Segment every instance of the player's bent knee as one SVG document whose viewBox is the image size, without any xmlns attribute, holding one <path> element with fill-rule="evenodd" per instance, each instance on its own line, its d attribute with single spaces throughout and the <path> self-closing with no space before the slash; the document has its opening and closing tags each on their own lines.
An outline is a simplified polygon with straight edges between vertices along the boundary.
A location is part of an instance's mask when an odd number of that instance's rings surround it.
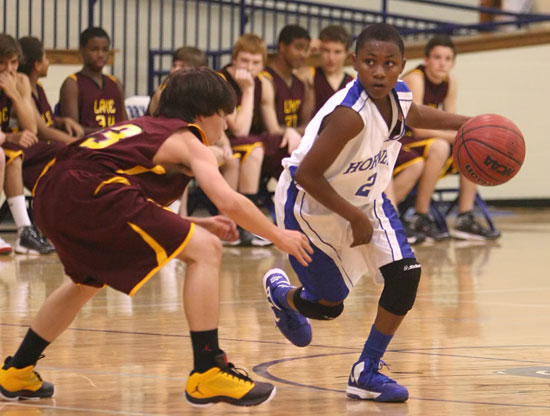
<svg viewBox="0 0 550 416">
<path fill-rule="evenodd" d="M 421 266 L 415 258 L 406 258 L 379 268 L 385 280 L 384 288 L 381 295 L 379 303 L 381 307 L 390 312 L 397 315 L 405 315 L 412 307 L 414 303 L 421 274 Z"/>
<path fill-rule="evenodd" d="M 319 320 L 331 320 L 336 318 L 343 312 L 344 306 L 343 302 L 336 305 L 325 305 L 303 299 L 300 295 L 303 288 L 299 288 L 293 295 L 293 301 L 296 308 L 302 315 L 308 318 Z"/>
<path fill-rule="evenodd" d="M 193 235 L 192 235 L 187 244 L 178 257 L 181 260 L 188 262 L 220 262 L 222 254 L 222 246 L 221 241 L 217 237 L 206 230 L 196 225 Z"/>
</svg>

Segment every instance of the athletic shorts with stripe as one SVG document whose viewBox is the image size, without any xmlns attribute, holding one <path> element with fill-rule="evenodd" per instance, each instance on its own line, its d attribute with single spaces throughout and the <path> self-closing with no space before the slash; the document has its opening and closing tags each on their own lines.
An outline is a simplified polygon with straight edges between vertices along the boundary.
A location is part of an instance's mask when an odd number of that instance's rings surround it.
<svg viewBox="0 0 550 416">
<path fill-rule="evenodd" d="M 182 251 L 193 234 L 194 224 L 147 198 L 138 187 L 124 182 L 123 178 L 98 187 L 107 178 L 104 173 L 83 170 L 58 168 L 54 166 L 40 178 L 36 188 L 34 201 L 36 224 L 53 243 L 69 277 L 76 283 L 97 287 L 107 285 L 117 290 L 132 295 L 163 266 Z"/>
<path fill-rule="evenodd" d="M 299 230 L 308 236 L 314 250 L 312 261 L 306 268 L 290 256 L 290 262 L 304 288 L 303 294 L 308 300 L 315 301 L 322 299 L 329 301 L 342 301 L 365 273 L 370 272 L 377 283 L 383 283 L 383 278 L 379 270 L 380 267 L 405 258 L 416 258 L 408 242 L 401 222 L 396 211 L 390 201 L 382 194 L 372 203 L 361 207 L 373 225 L 373 235 L 370 244 L 350 248 L 353 239 L 351 227 L 347 221 L 318 202 L 298 187 L 292 178 L 292 168 L 284 170 L 279 180 L 275 195 L 275 203 L 278 226 L 287 229 Z"/>
</svg>

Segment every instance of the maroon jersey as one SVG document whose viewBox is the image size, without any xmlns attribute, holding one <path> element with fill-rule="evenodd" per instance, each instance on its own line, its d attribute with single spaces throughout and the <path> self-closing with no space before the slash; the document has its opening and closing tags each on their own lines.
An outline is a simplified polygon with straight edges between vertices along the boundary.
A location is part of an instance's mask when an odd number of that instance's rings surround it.
<svg viewBox="0 0 550 416">
<path fill-rule="evenodd" d="M 261 74 L 273 82 L 275 94 L 275 104 L 278 121 L 280 125 L 296 128 L 300 123 L 300 111 L 305 95 L 305 84 L 293 74 L 291 76 L 292 79 L 290 87 L 271 67 L 267 67 Z"/>
<path fill-rule="evenodd" d="M 102 84 L 101 88 L 94 80 L 79 72 L 69 76 L 77 82 L 78 92 L 78 104 L 79 122 L 82 126 L 94 128 L 103 128 L 111 126 L 123 120 L 124 114 L 124 102 L 119 88 L 114 77 L 102 74 Z"/>
<path fill-rule="evenodd" d="M 261 108 L 261 102 L 262 90 L 261 83 L 258 77 L 254 77 L 254 102 L 253 117 L 250 132 L 251 135 L 255 135 L 259 134 L 263 131 L 263 127 L 260 108 Z M 231 65 L 227 65 L 218 71 L 229 83 L 235 92 L 237 99 L 237 109 L 240 109 L 242 98 L 242 92 L 240 87 L 238 84 L 228 71 L 227 68 Z M 231 131 L 228 138 L 232 139 Z"/>
<path fill-rule="evenodd" d="M 449 85 L 448 78 L 439 84 L 435 84 L 429 80 L 426 74 L 425 67 L 424 65 L 419 65 L 411 72 L 416 72 L 420 74 L 424 80 L 424 91 L 423 104 L 429 106 L 433 108 L 441 108 L 446 97 L 448 92 Z M 410 137 L 413 135 L 411 129 L 407 127 L 405 135 L 406 137 Z"/>
<path fill-rule="evenodd" d="M 33 99 L 37 109 L 38 109 L 40 115 L 48 127 L 52 126 L 54 125 L 53 112 L 47 98 L 43 88 L 41 84 L 37 83 L 36 87 L 37 95 L 32 94 Z"/>
<path fill-rule="evenodd" d="M 37 225 L 52 241 L 68 275 L 77 283 L 99 287 L 106 285 L 132 295 L 165 264 L 183 250 L 193 233 L 194 224 L 162 206 L 180 196 L 189 180 L 188 176 L 178 172 L 167 172 L 163 166 L 153 164 L 153 158 L 164 141 L 175 131 L 189 124 L 181 120 L 147 116 L 120 123 L 90 135 L 66 147 L 45 171 L 36 184 L 34 206 Z M 188 126 L 200 140 L 206 140 L 199 128 Z"/>
<path fill-rule="evenodd" d="M 418 139 L 414 137 L 412 129 L 406 127 L 405 133 L 401 140 L 402 145 L 395 164 L 394 175 L 396 175 L 409 166 L 425 158 L 434 139 Z M 424 91 L 423 104 L 435 108 L 441 108 L 448 92 L 449 86 L 448 78 L 439 84 L 436 84 L 430 81 L 426 74 L 425 65 L 419 65 L 411 72 L 417 72 L 424 78 Z M 456 169 L 453 164 L 453 160 L 451 155 L 447 160 L 440 173 L 440 178 L 447 174 L 456 173 Z"/>
<path fill-rule="evenodd" d="M 161 205 L 168 205 L 181 195 L 190 178 L 182 174 L 174 174 L 166 172 L 163 167 L 153 164 L 152 159 L 162 144 L 172 133 L 188 124 L 182 120 L 148 116 L 128 121 L 120 122 L 113 126 L 91 134 L 69 145 L 57 156 L 55 166 L 65 166 L 69 169 L 76 169 L 76 166 L 84 166 L 78 169 L 86 170 L 86 166 L 91 165 L 95 171 L 101 172 L 101 178 L 107 181 L 114 177 L 121 177 L 143 190 L 145 195 Z M 200 131 L 193 127 L 192 131 L 202 140 Z"/>
<path fill-rule="evenodd" d="M 336 90 L 334 90 L 328 81 L 324 72 L 320 66 L 314 69 L 313 87 L 315 94 L 315 108 L 314 113 L 316 113 L 335 92 L 341 89 L 349 82 L 353 80 L 352 76 L 344 72 L 344 76 L 340 84 Z"/>
<path fill-rule="evenodd" d="M 0 90 L 0 126 L 1 130 L 5 133 L 9 131 L 9 125 L 11 108 L 12 104 L 10 99 L 4 92 Z"/>
</svg>

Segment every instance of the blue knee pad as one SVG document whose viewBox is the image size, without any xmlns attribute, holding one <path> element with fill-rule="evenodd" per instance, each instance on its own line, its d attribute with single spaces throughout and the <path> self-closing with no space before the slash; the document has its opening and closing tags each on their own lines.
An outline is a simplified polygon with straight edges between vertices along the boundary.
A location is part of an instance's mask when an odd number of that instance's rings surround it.
<svg viewBox="0 0 550 416">
<path fill-rule="evenodd" d="M 394 314 L 403 316 L 411 309 L 414 303 L 421 274 L 421 265 L 417 262 L 416 258 L 404 258 L 404 259 L 391 263 L 380 268 L 385 281 L 384 288 L 379 301 L 379 305 L 388 311 Z"/>
</svg>

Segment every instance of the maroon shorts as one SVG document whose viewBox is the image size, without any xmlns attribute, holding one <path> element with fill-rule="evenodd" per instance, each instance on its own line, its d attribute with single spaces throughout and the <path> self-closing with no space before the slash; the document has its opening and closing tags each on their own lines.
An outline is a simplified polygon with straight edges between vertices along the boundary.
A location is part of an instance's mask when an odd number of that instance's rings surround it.
<svg viewBox="0 0 550 416">
<path fill-rule="evenodd" d="M 394 177 L 395 176 L 405 169 L 413 164 L 423 160 L 427 157 L 428 152 L 431 145 L 436 139 L 432 138 L 424 139 L 417 139 L 411 136 L 404 136 L 400 141 L 402 146 L 398 155 L 393 172 Z M 454 168 L 452 154 L 447 160 L 440 173 L 440 177 L 443 177 L 449 174 L 453 174 L 457 172 L 455 166 Z"/>
<path fill-rule="evenodd" d="M 32 190 L 36 181 L 40 175 L 47 163 L 54 158 L 58 151 L 66 146 L 65 143 L 40 141 L 39 142 L 27 148 L 23 148 L 17 145 L 11 143 L 7 143 L 3 146 L 5 151 L 7 164 L 11 163 L 16 157 L 21 156 L 23 157 L 23 181 L 24 185 L 27 189 Z"/>
<path fill-rule="evenodd" d="M 262 167 L 262 176 L 271 178 L 272 177 L 278 179 L 283 170 L 282 163 L 283 159 L 289 156 L 288 147 L 281 148 L 280 145 L 283 135 L 271 135 L 266 133 L 260 136 L 264 147 L 265 152 Z"/>
<path fill-rule="evenodd" d="M 55 246 L 66 273 L 75 283 L 98 287 L 106 285 L 123 292 L 132 295 L 163 266 L 182 251 L 193 234 L 195 225 L 148 199 L 138 187 L 122 183 L 114 182 L 98 188 L 98 184 L 112 176 L 88 171 L 65 169 L 55 165 L 40 178 L 36 188 L 34 204 L 36 224 Z"/>
<path fill-rule="evenodd" d="M 241 161 L 241 162 L 245 160 L 254 149 L 258 147 L 263 147 L 260 137 L 256 136 L 244 136 L 240 137 L 234 137 L 230 139 L 230 141 L 234 155 L 237 154 Z"/>
</svg>

